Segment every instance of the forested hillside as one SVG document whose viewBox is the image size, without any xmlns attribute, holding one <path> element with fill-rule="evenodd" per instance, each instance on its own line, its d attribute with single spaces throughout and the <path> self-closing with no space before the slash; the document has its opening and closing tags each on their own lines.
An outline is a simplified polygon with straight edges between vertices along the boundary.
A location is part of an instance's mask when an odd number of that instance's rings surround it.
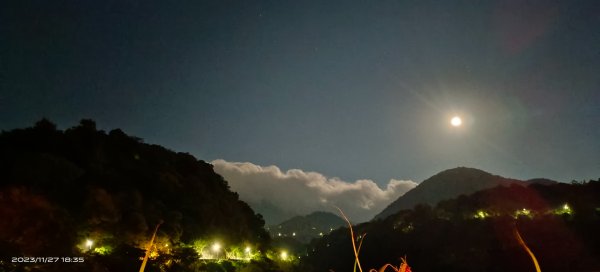
<svg viewBox="0 0 600 272">
<path fill-rule="evenodd" d="M 398 212 L 386 218 L 355 226 L 357 244 L 361 243 L 360 258 L 363 268 L 378 268 L 387 263 L 398 265 L 401 257 L 405 256 L 413 271 L 535 271 L 533 262 L 516 237 L 517 231 L 536 256 L 542 271 L 598 271 L 600 267 L 600 237 L 598 233 L 600 226 L 600 180 L 570 184 L 563 183 L 502 186 L 477 192 L 471 195 L 444 201 L 433 207 L 426 204 Z M 337 230 L 312 244 L 303 265 L 306 271 L 353 271 L 354 259 L 349 229 Z"/>
<path fill-rule="evenodd" d="M 78 126 L 61 131 L 47 120 L 40 120 L 34 127 L 2 132 L 0 139 L 0 256 L 87 256 L 87 262 L 113 256 L 120 269 L 126 266 L 139 267 L 139 259 L 157 225 L 161 222 L 153 250 L 154 257 L 170 255 L 175 261 L 180 256 L 201 256 L 211 254 L 205 249 L 214 241 L 219 241 L 228 254 L 245 247 L 252 247 L 254 252 L 268 245 L 269 236 L 263 228 L 264 222 L 247 204 L 239 200 L 237 194 L 230 191 L 227 182 L 214 172 L 211 165 L 188 154 L 174 152 L 157 145 L 145 144 L 141 139 L 129 136 L 119 129 L 106 132 L 97 129 L 93 120 L 82 120 Z M 180 253 L 189 250 L 195 250 L 191 255 Z"/>
</svg>

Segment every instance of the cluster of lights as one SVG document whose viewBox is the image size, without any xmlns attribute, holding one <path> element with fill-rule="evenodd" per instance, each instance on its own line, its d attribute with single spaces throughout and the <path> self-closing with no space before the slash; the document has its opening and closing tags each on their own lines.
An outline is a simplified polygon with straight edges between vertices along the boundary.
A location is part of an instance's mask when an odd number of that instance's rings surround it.
<svg viewBox="0 0 600 272">
<path fill-rule="evenodd" d="M 545 214 L 568 215 L 572 215 L 574 211 L 573 212 L 572 208 L 566 203 L 556 209 L 546 211 Z M 532 210 L 525 208 L 521 208 L 523 209 L 516 210 L 513 215 L 514 218 L 517 218 L 521 216 L 529 217 L 530 218 L 534 216 L 535 214 Z M 480 219 L 484 219 L 493 215 L 483 210 L 479 210 L 472 216 L 475 218 Z"/>
<path fill-rule="evenodd" d="M 260 251 L 255 252 L 249 244 L 244 247 L 234 247 L 229 248 L 225 246 L 219 242 L 214 242 L 211 244 L 205 244 L 200 241 L 200 245 L 196 246 L 196 250 L 200 257 L 198 258 L 205 260 L 227 259 L 238 260 L 245 260 L 247 261 L 255 257 Z"/>
<path fill-rule="evenodd" d="M 484 219 L 490 216 L 491 215 L 487 212 L 483 210 L 480 210 L 475 213 L 474 218 L 480 219 Z"/>
<path fill-rule="evenodd" d="M 225 248 L 222 244 L 218 242 L 213 242 L 208 248 L 210 253 L 209 253 L 200 249 L 199 254 L 202 256 L 199 258 L 206 260 L 226 259 L 241 260 L 249 260 L 254 258 L 255 254 L 259 254 L 261 252 L 256 253 L 253 251 L 251 246 L 246 246 L 243 248 L 243 252 L 234 250 L 228 251 Z M 282 250 L 275 254 L 271 256 L 282 261 L 292 261 L 292 256 L 287 250 Z"/>
<path fill-rule="evenodd" d="M 566 203 L 556 209 L 547 211 L 546 210 L 545 214 L 566 215 L 572 215 L 573 211 L 571 207 Z M 514 218 L 517 218 L 521 216 L 530 217 L 530 218 L 534 216 L 534 212 L 533 211 L 526 208 L 521 208 L 523 209 L 516 210 L 513 215 Z M 484 210 L 477 210 L 473 216 L 473 218 L 482 219 L 484 219 L 493 216 L 493 215 Z"/>
<path fill-rule="evenodd" d="M 208 246 L 208 252 L 201 250 L 199 252 L 201 259 L 219 259 L 221 258 L 243 260 L 250 260 L 255 254 L 253 251 L 251 246 L 247 246 L 243 247 L 243 253 L 234 248 L 231 252 L 228 252 L 220 242 L 214 242 Z M 80 245 L 80 247 L 83 252 L 94 252 L 103 255 L 110 253 L 112 251 L 112 247 L 108 246 L 97 246 L 94 240 L 87 238 Z M 158 257 L 159 246 L 163 250 L 168 250 L 170 245 L 167 243 L 158 244 L 158 242 L 150 253 L 154 258 Z M 283 261 L 290 261 L 294 258 L 285 250 L 281 250 L 278 255 L 272 256 Z M 257 254 L 261 254 L 259 250 Z M 295 233 L 291 234 L 295 236 Z M 209 252 L 212 254 L 207 254 Z"/>
<path fill-rule="evenodd" d="M 525 208 L 521 208 L 523 209 L 517 210 L 515 211 L 514 218 L 518 218 L 523 216 L 531 218 L 533 215 L 531 211 L 531 210 Z"/>
<path fill-rule="evenodd" d="M 571 208 L 568 204 L 564 204 L 561 208 L 555 210 L 554 213 L 558 215 L 571 215 L 573 214 L 573 210 Z"/>
<path fill-rule="evenodd" d="M 290 232 L 292 233 L 283 233 L 281 232 L 273 233 L 273 236 L 280 237 L 285 237 L 292 236 L 290 237 L 295 237 L 299 234 L 295 231 Z M 329 227 L 329 232 L 331 232 L 335 229 L 333 227 Z M 320 236 L 322 236 L 325 234 L 322 232 L 318 232 L 319 237 Z M 312 227 L 312 230 L 317 230 L 317 228 L 316 227 Z M 279 229 L 281 229 L 281 226 L 278 226 Z M 265 228 L 268 230 L 269 230 L 269 228 Z"/>
<path fill-rule="evenodd" d="M 249 260 L 255 257 L 255 255 L 260 254 L 260 250 L 256 253 L 252 249 L 252 247 L 248 245 L 239 249 L 235 247 L 231 249 L 231 251 L 225 249 L 225 248 L 220 242 L 216 241 L 209 245 L 206 250 L 198 250 L 198 254 L 200 255 L 200 259 L 226 259 L 245 260 Z M 104 246 L 100 246 L 96 245 L 96 242 L 88 238 L 81 243 L 79 247 L 83 253 L 94 253 L 102 255 L 110 254 L 112 247 L 108 245 Z M 169 250 L 169 243 L 162 243 L 160 244 L 156 244 L 150 252 L 150 258 L 155 258 L 159 256 L 159 250 Z M 280 255 L 280 257 L 286 256 L 289 254 L 287 253 Z M 286 257 L 282 259 L 288 258 Z"/>
</svg>

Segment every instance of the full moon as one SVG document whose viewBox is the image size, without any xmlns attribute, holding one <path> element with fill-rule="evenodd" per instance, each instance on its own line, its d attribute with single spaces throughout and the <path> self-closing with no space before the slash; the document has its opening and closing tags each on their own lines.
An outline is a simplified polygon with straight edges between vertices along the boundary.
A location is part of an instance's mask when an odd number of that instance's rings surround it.
<svg viewBox="0 0 600 272">
<path fill-rule="evenodd" d="M 452 118 L 450 122 L 452 126 L 457 127 L 461 126 L 462 122 L 462 119 L 460 117 L 456 116 Z"/>
</svg>

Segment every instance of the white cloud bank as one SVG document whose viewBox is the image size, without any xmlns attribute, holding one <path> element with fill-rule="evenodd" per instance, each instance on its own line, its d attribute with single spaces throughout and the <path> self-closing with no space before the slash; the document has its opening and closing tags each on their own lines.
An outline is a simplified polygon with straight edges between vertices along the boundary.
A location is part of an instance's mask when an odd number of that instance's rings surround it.
<svg viewBox="0 0 600 272">
<path fill-rule="evenodd" d="M 414 181 L 406 180 L 399 180 L 391 179 L 385 188 L 381 189 L 374 181 L 365 179 L 358 180 L 351 183 L 335 178 L 329 178 L 317 172 L 307 172 L 297 169 L 293 169 L 283 172 L 276 166 L 261 166 L 246 162 L 228 162 L 224 160 L 215 160 L 211 162 L 214 166 L 214 170 L 228 181 L 232 191 L 237 192 L 242 200 L 247 202 L 254 208 L 260 204 L 269 203 L 287 214 L 298 215 L 304 215 L 316 211 L 329 211 L 338 214 L 335 209 L 336 205 L 343 210 L 353 223 L 363 222 L 371 219 L 393 201 L 417 185 Z"/>
</svg>

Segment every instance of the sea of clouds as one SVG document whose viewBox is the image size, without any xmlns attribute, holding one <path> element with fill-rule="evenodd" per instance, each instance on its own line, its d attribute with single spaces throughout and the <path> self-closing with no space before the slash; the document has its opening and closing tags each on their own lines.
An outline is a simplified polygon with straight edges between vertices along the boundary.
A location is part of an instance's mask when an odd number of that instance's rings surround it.
<svg viewBox="0 0 600 272">
<path fill-rule="evenodd" d="M 264 204 L 268 203 L 286 213 L 292 215 L 305 215 L 315 211 L 327 211 L 339 214 L 335 207 L 341 208 L 353 223 L 365 222 L 371 219 L 393 201 L 414 187 L 418 184 L 410 180 L 401 180 L 391 179 L 384 188 L 380 188 L 374 181 L 367 179 L 361 179 L 350 183 L 337 178 L 329 178 L 320 173 L 304 171 L 299 169 L 291 169 L 284 172 L 276 166 L 261 166 L 247 162 L 230 162 L 218 159 L 211 162 L 214 166 L 214 170 L 228 181 L 232 191 L 237 192 L 242 200 L 248 203 L 259 213 Z"/>
</svg>

